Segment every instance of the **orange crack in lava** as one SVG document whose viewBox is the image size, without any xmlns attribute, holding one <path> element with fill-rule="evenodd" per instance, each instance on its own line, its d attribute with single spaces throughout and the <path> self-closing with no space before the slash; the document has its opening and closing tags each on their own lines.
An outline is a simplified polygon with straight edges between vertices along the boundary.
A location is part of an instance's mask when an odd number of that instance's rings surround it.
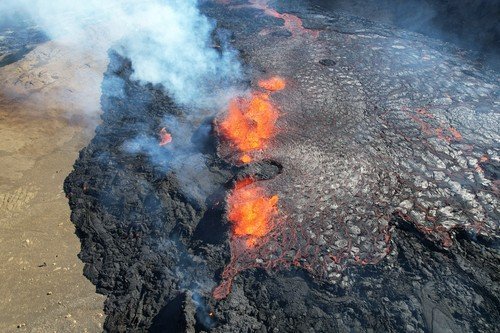
<svg viewBox="0 0 500 333">
<path fill-rule="evenodd" d="M 301 19 L 295 15 L 289 14 L 282 14 L 278 12 L 274 9 L 270 8 L 268 4 L 268 0 L 249 0 L 251 7 L 263 10 L 267 15 L 284 20 L 284 25 L 285 29 L 289 31 L 293 36 L 300 35 L 306 35 L 310 36 L 314 38 L 318 38 L 319 34 L 318 30 L 307 29 L 303 27 L 303 23 Z"/>
<path fill-rule="evenodd" d="M 160 137 L 160 141 L 159 145 L 162 146 L 163 146 L 171 142 L 172 140 L 172 136 L 170 133 L 169 134 L 165 128 L 162 128 L 160 131 L 159 135 Z"/>
<path fill-rule="evenodd" d="M 253 159 L 248 153 L 254 151 L 264 149 L 268 141 L 273 137 L 276 132 L 275 126 L 279 115 L 277 110 L 272 104 L 269 98 L 269 93 L 255 92 L 250 96 L 245 98 L 241 97 L 233 99 L 230 103 L 228 112 L 226 116 L 219 125 L 220 132 L 237 147 L 240 152 L 244 153 L 240 160 L 244 163 L 250 163 Z M 258 86 L 269 91 L 276 91 L 284 89 L 286 84 L 284 79 L 277 77 L 273 77 L 269 79 L 260 81 Z"/>
<path fill-rule="evenodd" d="M 233 234 L 237 237 L 247 237 L 246 243 L 248 247 L 253 247 L 259 238 L 265 236 L 270 230 L 272 221 L 278 212 L 277 205 L 279 199 L 277 195 L 270 197 L 266 197 L 264 189 L 254 184 L 250 178 L 237 182 L 235 187 L 227 199 L 228 209 L 227 215 L 233 226 Z"/>
<path fill-rule="evenodd" d="M 475 167 L 476 172 L 480 173 L 484 173 L 484 171 L 482 167 L 481 168 L 481 163 L 483 163 L 489 161 L 489 156 L 486 154 L 479 159 L 479 160 Z"/>
<path fill-rule="evenodd" d="M 406 108 L 403 109 L 409 113 L 410 118 L 414 121 L 420 126 L 421 130 L 425 135 L 438 137 L 437 138 L 448 143 L 452 143 L 454 141 L 459 141 L 463 139 L 462 135 L 457 129 L 452 126 L 448 126 L 442 122 L 437 124 L 434 115 L 424 108 L 420 108 L 413 114 Z"/>
</svg>

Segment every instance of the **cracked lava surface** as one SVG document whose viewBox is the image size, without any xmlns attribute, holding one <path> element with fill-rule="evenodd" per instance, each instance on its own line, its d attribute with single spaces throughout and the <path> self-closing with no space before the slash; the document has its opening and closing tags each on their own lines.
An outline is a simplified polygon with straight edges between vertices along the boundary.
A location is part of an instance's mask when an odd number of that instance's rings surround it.
<svg viewBox="0 0 500 333">
<path fill-rule="evenodd" d="M 259 182 L 269 192 L 278 194 L 282 222 L 250 249 L 240 248 L 241 244 L 232 244 L 234 256 L 225 273 L 228 281 L 245 268 L 261 267 L 266 268 L 298 266 L 327 281 L 335 282 L 346 265 L 377 263 L 389 253 L 391 233 L 389 222 L 395 213 L 447 247 L 452 245 L 451 229 L 462 228 L 472 233 L 496 234 L 500 220 L 498 195 L 500 183 L 497 176 L 485 173 L 480 163 L 499 163 L 500 121 L 499 85 L 496 76 L 474 75 L 470 64 L 459 62 L 454 55 L 445 55 L 426 39 L 414 34 L 374 27 L 367 28 L 360 22 L 327 15 L 306 15 L 301 19 L 290 14 L 281 15 L 266 5 L 266 1 L 252 1 L 250 6 L 239 5 L 234 7 L 233 14 L 258 18 L 272 17 L 278 26 L 256 36 L 236 30 L 236 44 L 253 50 L 249 63 L 256 73 L 260 71 L 285 78 L 289 86 L 271 95 L 271 102 L 278 105 L 282 114 L 277 121 L 278 135 L 262 153 L 264 158 L 281 163 L 284 171 L 273 179 Z M 323 28 L 312 35 L 303 25 L 303 20 L 310 26 Z M 291 32 L 290 38 L 281 38 L 282 30 Z"/>
</svg>

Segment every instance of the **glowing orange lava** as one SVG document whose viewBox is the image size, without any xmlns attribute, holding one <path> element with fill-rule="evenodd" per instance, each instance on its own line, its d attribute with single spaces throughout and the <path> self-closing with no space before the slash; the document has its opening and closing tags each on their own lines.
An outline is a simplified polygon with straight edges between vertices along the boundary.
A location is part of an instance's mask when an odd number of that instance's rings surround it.
<svg viewBox="0 0 500 333">
<path fill-rule="evenodd" d="M 226 117 L 220 124 L 220 129 L 223 135 L 235 144 L 241 152 L 247 152 L 264 148 L 267 142 L 273 135 L 275 131 L 275 124 L 278 118 L 278 112 L 269 100 L 269 96 L 265 94 L 255 93 L 249 98 L 237 98 L 230 102 L 228 113 Z"/>
<path fill-rule="evenodd" d="M 259 87 L 271 91 L 279 91 L 284 89 L 286 85 L 286 83 L 284 79 L 279 77 L 272 77 L 266 80 L 260 80 L 258 83 Z"/>
<path fill-rule="evenodd" d="M 250 156 L 246 154 L 244 154 L 240 159 L 240 161 L 247 164 L 251 162 L 252 162 L 253 158 Z"/>
<path fill-rule="evenodd" d="M 299 35 L 310 36 L 316 39 L 319 35 L 319 31 L 304 28 L 303 23 L 301 19 L 295 15 L 291 14 L 282 14 L 278 12 L 273 8 L 269 7 L 268 0 L 249 0 L 251 6 L 262 10 L 268 15 L 277 18 L 284 20 L 284 27 L 291 33 L 295 36 Z"/>
<path fill-rule="evenodd" d="M 284 89 L 286 85 L 285 80 L 279 77 L 273 77 L 258 82 L 259 87 L 269 92 L 255 92 L 249 97 L 241 97 L 235 98 L 230 102 L 228 111 L 225 118 L 219 124 L 219 129 L 222 135 L 232 143 L 243 154 L 240 158 L 241 163 L 250 163 L 253 159 L 249 153 L 257 150 L 261 150 L 265 148 L 268 142 L 276 133 L 276 124 L 279 114 L 277 110 L 270 101 L 270 92 L 278 91 Z"/>
<path fill-rule="evenodd" d="M 160 141 L 159 145 L 162 146 L 163 146 L 171 142 L 172 140 L 172 136 L 170 133 L 169 134 L 165 128 L 162 128 L 160 131 L 159 135 L 160 137 Z"/>
<path fill-rule="evenodd" d="M 236 185 L 227 200 L 228 206 L 228 211 L 227 215 L 233 226 L 233 234 L 238 237 L 247 237 L 247 246 L 252 247 L 256 244 L 257 239 L 267 234 L 271 227 L 271 222 L 278 212 L 277 205 L 279 199 L 277 195 L 271 197 L 267 197 L 263 189 L 252 183 L 252 179 L 246 179 L 236 183 Z"/>
</svg>

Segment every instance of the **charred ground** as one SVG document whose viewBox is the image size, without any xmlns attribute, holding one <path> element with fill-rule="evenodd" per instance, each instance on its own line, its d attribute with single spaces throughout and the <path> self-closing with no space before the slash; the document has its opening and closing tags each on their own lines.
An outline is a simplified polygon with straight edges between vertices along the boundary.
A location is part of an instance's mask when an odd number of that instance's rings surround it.
<svg viewBox="0 0 500 333">
<path fill-rule="evenodd" d="M 82 243 L 81 259 L 86 263 L 85 274 L 106 296 L 106 331 L 319 332 L 343 331 L 494 332 L 499 319 L 498 188 L 498 142 L 499 114 L 497 73 L 479 68 L 442 42 L 349 16 L 319 13 L 307 7 L 293 7 L 294 16 L 273 17 L 258 7 L 205 4 L 203 10 L 233 33 L 233 42 L 249 70 L 250 85 L 261 75 L 276 74 L 287 78 L 288 88 L 272 97 L 283 112 L 280 132 L 264 160 L 241 169 L 219 159 L 214 132 L 205 130 L 213 119 L 187 126 L 187 140 L 178 147 L 186 160 L 202 161 L 195 186 L 205 189 L 203 197 L 185 190 L 179 175 L 169 169 L 169 157 L 175 149 L 158 150 L 165 160 L 152 162 L 151 153 L 131 153 L 127 148 L 135 137 L 150 142 L 162 128 L 165 115 L 187 120 L 186 111 L 174 104 L 159 87 L 145 86 L 130 80 L 131 64 L 113 54 L 103 85 L 103 121 L 91 143 L 82 152 L 64 186 L 72 209 L 72 218 Z M 224 198 L 234 180 L 254 175 L 267 189 L 283 198 L 280 209 L 287 213 L 283 225 L 266 244 L 274 244 L 293 231 L 299 232 L 277 253 L 264 246 L 234 261 L 229 225 L 224 221 Z M 224 268 L 231 263 L 240 269 L 228 298 L 215 303 L 209 292 L 221 281 Z M 280 266 L 272 260 L 284 252 Z"/>
</svg>

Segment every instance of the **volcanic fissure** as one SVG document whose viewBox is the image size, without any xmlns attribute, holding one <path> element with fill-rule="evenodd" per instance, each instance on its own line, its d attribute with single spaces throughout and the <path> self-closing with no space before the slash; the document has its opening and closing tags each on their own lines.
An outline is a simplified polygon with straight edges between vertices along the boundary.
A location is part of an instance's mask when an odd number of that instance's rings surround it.
<svg viewBox="0 0 500 333">
<path fill-rule="evenodd" d="M 79 257 L 85 264 L 84 273 L 106 297 L 106 332 L 314 332 L 351 331 L 402 332 L 466 331 L 493 332 L 500 313 L 498 286 L 499 157 L 495 125 L 487 113 L 474 113 L 479 104 L 498 109 L 498 83 L 489 71 L 477 76 L 464 75 L 461 69 L 474 67 L 470 63 L 458 64 L 439 41 L 340 13 L 320 13 L 304 1 L 202 1 L 200 11 L 217 22 L 212 49 L 222 58 L 225 36 L 238 52 L 246 82 L 214 88 L 213 105 L 197 101 L 196 107 L 179 102 L 164 86 L 137 79 L 133 62 L 126 55 L 110 52 L 110 63 L 102 85 L 102 122 L 90 144 L 82 150 L 64 186 L 72 211 L 71 217 L 83 246 Z M 217 85 L 207 75 L 205 83 Z"/>
</svg>

